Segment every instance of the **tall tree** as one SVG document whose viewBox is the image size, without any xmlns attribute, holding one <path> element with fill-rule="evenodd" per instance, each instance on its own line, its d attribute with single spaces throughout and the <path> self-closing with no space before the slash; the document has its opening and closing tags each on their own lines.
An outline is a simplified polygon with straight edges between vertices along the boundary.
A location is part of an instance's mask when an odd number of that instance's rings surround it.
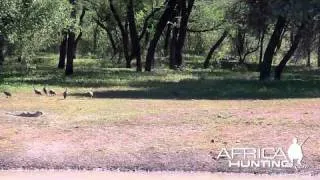
<svg viewBox="0 0 320 180">
<path fill-rule="evenodd" d="M 68 31 L 67 48 L 67 60 L 66 64 L 65 75 L 72 75 L 74 71 L 73 68 L 74 57 L 75 51 L 74 53 L 75 47 L 75 43 L 76 37 L 75 32 L 72 31 L 74 30 L 70 30 Z"/>
<path fill-rule="evenodd" d="M 67 60 L 66 64 L 65 75 L 72 75 L 74 71 L 73 70 L 73 66 L 75 50 L 76 37 L 74 25 L 73 25 L 69 28 L 68 32 L 67 47 Z M 76 0 L 69 0 L 70 3 L 73 7 L 73 9 L 71 13 L 71 18 L 75 20 L 76 18 Z"/>
<path fill-rule="evenodd" d="M 166 4 L 166 7 L 158 22 L 156 26 L 154 35 L 152 40 L 150 41 L 146 58 L 146 62 L 145 69 L 147 71 L 151 71 L 152 67 L 153 63 L 154 65 L 154 60 L 155 52 L 158 42 L 161 36 L 163 31 L 167 25 L 168 21 L 170 21 L 173 12 L 176 7 L 177 3 L 177 0 L 168 0 Z"/>
<path fill-rule="evenodd" d="M 109 0 L 109 3 L 111 11 L 117 23 L 119 29 L 120 29 L 122 41 L 123 51 L 125 58 L 126 62 L 126 66 L 127 68 L 131 68 L 131 61 L 129 53 L 129 46 L 128 48 L 129 41 L 129 37 L 128 32 L 126 26 L 122 22 L 119 14 L 116 9 L 114 5 L 114 1 L 113 0 Z"/>
<path fill-rule="evenodd" d="M 5 41 L 4 37 L 0 32 L 0 68 L 3 64 L 4 60 L 4 55 Z"/>
<path fill-rule="evenodd" d="M 79 18 L 79 27 L 80 31 L 77 37 L 76 34 L 76 26 L 75 22 L 77 17 L 77 1 L 75 0 L 69 0 L 69 2 L 72 6 L 73 9 L 71 13 L 70 17 L 73 21 L 73 24 L 66 30 L 64 30 L 62 34 L 63 36 L 62 40 L 60 44 L 59 51 L 60 51 L 59 58 L 58 68 L 62 69 L 66 66 L 65 73 L 67 75 L 72 75 L 73 73 L 73 64 L 74 60 L 76 57 L 77 46 L 83 34 L 81 26 L 83 25 L 83 21 L 86 11 L 87 10 L 85 6 L 82 7 L 82 11 Z M 65 62 L 66 60 L 67 58 L 67 62 Z"/>
<path fill-rule="evenodd" d="M 127 18 L 128 18 L 130 34 L 132 47 L 133 54 L 135 54 L 136 60 L 137 71 L 140 72 L 142 71 L 141 56 L 141 49 L 140 42 L 138 34 L 135 20 L 134 5 L 133 0 L 129 0 L 127 10 Z"/>
<path fill-rule="evenodd" d="M 297 49 L 302 37 L 304 28 L 305 26 L 303 23 L 300 28 L 298 30 L 296 35 L 295 36 L 290 48 L 285 55 L 277 67 L 276 66 L 275 73 L 275 78 L 276 80 L 280 80 L 281 79 L 281 75 L 286 65 Z"/>
<path fill-rule="evenodd" d="M 65 62 L 67 51 L 67 46 L 68 34 L 67 32 L 63 32 L 63 38 L 59 47 L 59 52 L 60 52 L 59 56 L 59 60 L 58 67 L 60 69 L 64 69 L 65 67 Z"/>
<path fill-rule="evenodd" d="M 317 64 L 319 68 L 320 66 L 320 32 L 318 35 L 318 43 L 317 47 L 318 45 L 317 54 Z"/>
<path fill-rule="evenodd" d="M 274 28 L 273 33 L 270 39 L 266 50 L 264 54 L 264 58 L 262 63 L 260 67 L 260 80 L 267 80 L 270 78 L 271 68 L 275 51 L 279 42 L 281 39 L 281 34 L 282 34 L 286 24 L 286 20 L 284 17 L 280 16 L 279 16 L 277 20 L 277 22 Z"/>
<path fill-rule="evenodd" d="M 176 54 L 175 56 L 178 68 L 179 67 L 181 66 L 183 62 L 182 55 L 182 51 L 184 46 L 187 33 L 187 28 L 189 20 L 189 18 L 193 8 L 195 0 L 182 0 L 180 1 L 181 5 L 181 22 L 179 31 L 179 35 L 177 41 L 175 53 Z"/>
</svg>

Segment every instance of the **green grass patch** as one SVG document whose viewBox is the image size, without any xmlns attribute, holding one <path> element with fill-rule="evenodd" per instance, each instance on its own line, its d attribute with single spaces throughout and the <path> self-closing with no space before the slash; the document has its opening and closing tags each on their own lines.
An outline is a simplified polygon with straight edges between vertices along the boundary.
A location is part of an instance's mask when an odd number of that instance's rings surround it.
<svg viewBox="0 0 320 180">
<path fill-rule="evenodd" d="M 14 92 L 30 92 L 33 84 L 41 89 L 45 84 L 52 88 L 61 89 L 67 87 L 72 90 L 74 96 L 80 96 L 87 89 L 94 89 L 98 98 L 127 98 L 174 99 L 262 99 L 295 98 L 311 98 L 320 97 L 319 83 L 320 79 L 320 74 L 318 70 L 311 70 L 297 67 L 293 68 L 289 68 L 282 81 L 276 81 L 262 82 L 258 81 L 258 73 L 214 68 L 205 70 L 198 68 L 194 68 L 195 64 L 193 63 L 182 71 L 174 71 L 162 68 L 158 68 L 153 72 L 147 72 L 137 73 L 134 68 L 130 69 L 122 68 L 111 68 L 105 60 L 85 58 L 75 59 L 74 70 L 74 75 L 65 78 L 64 71 L 56 68 L 57 61 L 58 57 L 54 55 L 40 55 L 31 62 L 31 68 L 27 71 L 22 69 L 21 65 L 13 60 L 7 61 L 0 76 L 0 90 L 8 90 Z M 201 61 L 196 62 L 201 63 Z"/>
</svg>

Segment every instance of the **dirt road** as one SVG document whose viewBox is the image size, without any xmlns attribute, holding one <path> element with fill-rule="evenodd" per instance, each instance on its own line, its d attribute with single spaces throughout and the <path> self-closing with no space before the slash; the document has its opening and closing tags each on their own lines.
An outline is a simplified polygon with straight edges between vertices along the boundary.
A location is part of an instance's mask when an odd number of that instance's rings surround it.
<svg viewBox="0 0 320 180">
<path fill-rule="evenodd" d="M 133 170 L 152 171 L 188 171 L 225 172 L 263 174 L 276 173 L 305 173 L 320 174 L 320 127 L 319 123 L 320 115 L 320 99 L 257 100 L 221 100 L 217 101 L 205 100 L 169 100 L 95 99 L 88 101 L 84 99 L 69 98 L 66 102 L 52 97 L 33 97 L 29 95 L 19 94 L 10 99 L 1 98 L 0 109 L 0 169 L 8 170 L 13 169 L 58 169 L 91 170 L 96 169 L 129 171 Z M 304 157 L 302 162 L 303 168 L 297 170 L 293 168 L 280 169 L 229 168 L 227 162 L 216 158 L 223 148 L 244 147 L 269 147 L 282 148 L 285 153 L 291 144 L 293 137 L 298 137 L 300 143 L 309 137 L 309 139 L 303 146 Z M 34 112 L 41 111 L 44 115 L 37 118 L 28 118 L 11 115 L 20 112 Z"/>
<path fill-rule="evenodd" d="M 41 180 L 45 179 L 48 180 L 106 180 L 104 179 L 113 180 L 171 180 L 195 180 L 193 179 L 202 180 L 319 180 L 320 176 L 309 176 L 287 175 L 276 175 L 278 176 L 260 175 L 234 174 L 222 174 L 200 173 L 192 173 L 170 172 L 157 172 L 151 173 L 139 172 L 135 173 L 129 172 L 125 173 L 119 172 L 95 172 L 83 171 L 79 172 L 75 171 L 2 171 L 0 174 L 0 180 Z"/>
</svg>

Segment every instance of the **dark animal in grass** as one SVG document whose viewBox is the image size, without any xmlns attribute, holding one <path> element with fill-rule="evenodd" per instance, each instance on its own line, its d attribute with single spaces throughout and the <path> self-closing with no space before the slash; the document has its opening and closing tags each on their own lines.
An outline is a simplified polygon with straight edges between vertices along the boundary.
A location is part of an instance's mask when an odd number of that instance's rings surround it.
<svg viewBox="0 0 320 180">
<path fill-rule="evenodd" d="M 48 95 L 48 91 L 46 87 L 47 86 L 43 87 L 43 92 L 47 95 Z"/>
<path fill-rule="evenodd" d="M 33 86 L 34 92 L 36 95 L 42 95 L 41 91 L 37 89 Z"/>
<path fill-rule="evenodd" d="M 49 92 L 50 97 L 51 96 L 55 96 L 56 94 L 56 92 L 54 90 L 50 89 Z"/>
<path fill-rule="evenodd" d="M 65 99 L 66 99 L 68 95 L 68 90 L 67 87 L 63 93 L 64 100 Z"/>
<path fill-rule="evenodd" d="M 10 92 L 6 91 L 2 92 L 6 95 L 6 98 L 12 97 L 12 94 Z"/>
</svg>

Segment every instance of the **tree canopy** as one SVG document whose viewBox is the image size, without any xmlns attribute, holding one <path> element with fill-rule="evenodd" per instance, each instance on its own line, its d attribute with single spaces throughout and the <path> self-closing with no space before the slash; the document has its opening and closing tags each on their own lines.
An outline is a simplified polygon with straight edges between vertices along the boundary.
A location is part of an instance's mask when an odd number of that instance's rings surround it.
<svg viewBox="0 0 320 180">
<path fill-rule="evenodd" d="M 216 0 L 212 1 L 204 0 L 120 0 L 51 0 L 1 0 L 0 5 L 0 34 L 2 38 L 1 53 L 8 46 L 19 61 L 25 60 L 33 54 L 40 50 L 45 50 L 50 47 L 60 47 L 59 68 L 66 68 L 66 75 L 73 74 L 73 61 L 77 54 L 93 54 L 97 57 L 111 60 L 128 68 L 135 66 L 137 71 L 142 71 L 144 66 L 145 71 L 151 71 L 164 62 L 158 62 L 159 56 L 167 59 L 166 63 L 170 69 L 182 69 L 186 62 L 185 55 L 199 55 L 204 57 L 204 68 L 210 67 L 210 58 L 238 60 L 238 65 L 244 65 L 250 63 L 258 63 L 261 81 L 270 79 L 272 66 L 278 66 L 275 79 L 279 79 L 286 64 L 293 58 L 309 59 L 311 53 L 316 52 L 320 57 L 319 38 L 320 3 L 316 0 L 305 1 L 295 0 L 277 0 L 273 1 L 263 0 Z"/>
</svg>

